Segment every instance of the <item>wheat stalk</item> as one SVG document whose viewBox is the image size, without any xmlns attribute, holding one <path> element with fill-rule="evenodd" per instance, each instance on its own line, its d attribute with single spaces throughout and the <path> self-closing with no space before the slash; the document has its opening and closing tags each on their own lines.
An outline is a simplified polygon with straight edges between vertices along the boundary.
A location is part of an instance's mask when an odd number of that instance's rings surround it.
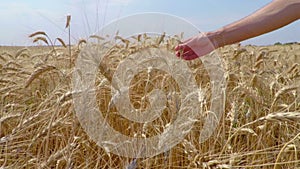
<svg viewBox="0 0 300 169">
<path fill-rule="evenodd" d="M 44 37 L 36 37 L 35 39 L 34 37 L 33 43 L 40 41 L 42 41 L 48 45 L 49 45 L 48 40 Z"/>
<path fill-rule="evenodd" d="M 41 67 L 40 67 L 35 70 L 34 71 L 28 79 L 25 84 L 25 88 L 26 88 L 31 84 L 33 80 L 37 78 L 42 74 L 48 71 L 50 71 L 56 69 L 56 67 L 52 65 L 45 65 Z"/>
<path fill-rule="evenodd" d="M 42 35 L 47 36 L 47 34 L 43 31 L 39 31 L 35 32 L 29 35 L 30 38 L 34 37 L 38 35 Z"/>
<path fill-rule="evenodd" d="M 293 91 L 299 88 L 299 85 L 297 84 L 292 84 L 294 85 L 285 86 L 278 91 L 276 92 L 275 97 L 271 105 L 271 111 L 273 107 L 274 107 L 275 103 L 279 98 L 280 96 L 291 91 Z"/>
<path fill-rule="evenodd" d="M 56 40 L 58 40 L 61 44 L 63 47 L 67 48 L 67 46 L 64 41 L 60 38 L 56 38 Z"/>
<path fill-rule="evenodd" d="M 105 38 L 97 35 L 92 35 L 88 37 L 90 38 L 94 38 L 100 40 L 100 41 L 105 40 Z"/>
<path fill-rule="evenodd" d="M 18 51 L 17 52 L 15 55 L 15 58 L 18 58 L 23 52 L 28 51 L 28 48 L 24 48 Z"/>
</svg>

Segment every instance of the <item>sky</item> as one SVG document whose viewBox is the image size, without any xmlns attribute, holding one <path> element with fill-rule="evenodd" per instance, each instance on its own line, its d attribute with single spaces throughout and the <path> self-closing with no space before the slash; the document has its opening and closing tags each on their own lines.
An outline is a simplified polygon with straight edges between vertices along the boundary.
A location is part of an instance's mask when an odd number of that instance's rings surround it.
<svg viewBox="0 0 300 169">
<path fill-rule="evenodd" d="M 139 13 L 150 12 L 159 12 L 174 15 L 185 19 L 196 26 L 201 32 L 212 31 L 249 15 L 270 2 L 272 0 L 192 0 L 98 0 L 5 0 L 0 0 L 0 45 L 32 45 L 32 39 L 28 38 L 28 35 L 37 31 L 44 31 L 52 38 L 59 37 L 67 41 L 68 33 L 65 27 L 66 17 L 69 13 L 72 17 L 71 23 L 72 41 L 74 42 L 93 34 L 106 25 L 114 20 L 127 16 Z M 267 34 L 242 42 L 243 44 L 266 45 L 273 44 L 277 42 L 285 43 L 290 42 L 300 41 L 300 21 L 296 21 L 288 26 Z"/>
</svg>

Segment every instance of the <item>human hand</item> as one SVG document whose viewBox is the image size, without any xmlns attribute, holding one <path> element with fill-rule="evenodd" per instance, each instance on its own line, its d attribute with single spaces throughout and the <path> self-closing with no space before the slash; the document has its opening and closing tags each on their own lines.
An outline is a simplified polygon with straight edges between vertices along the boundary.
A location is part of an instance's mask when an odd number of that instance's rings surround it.
<svg viewBox="0 0 300 169">
<path fill-rule="evenodd" d="M 200 33 L 200 34 L 189 39 L 180 44 L 175 48 L 176 54 L 177 56 L 186 60 L 192 60 L 205 55 L 211 52 L 216 48 L 212 41 L 208 38 L 208 34 L 206 33 Z"/>
</svg>

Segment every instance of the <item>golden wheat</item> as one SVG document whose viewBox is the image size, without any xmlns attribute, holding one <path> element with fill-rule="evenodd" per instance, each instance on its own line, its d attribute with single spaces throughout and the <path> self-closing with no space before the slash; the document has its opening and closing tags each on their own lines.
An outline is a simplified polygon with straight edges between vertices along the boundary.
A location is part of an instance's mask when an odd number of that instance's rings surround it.
<svg viewBox="0 0 300 169">
<path fill-rule="evenodd" d="M 67 46 L 64 41 L 60 38 L 56 38 L 61 44 L 63 47 L 67 48 Z"/>
<path fill-rule="evenodd" d="M 71 87 L 71 80 L 74 69 L 69 67 L 68 52 L 64 48 L 40 47 L 30 47 L 18 49 L 13 49 L 13 52 L 1 51 L 0 64 L 0 166 L 4 168 L 133 168 L 262 168 L 299 168 L 300 146 L 299 127 L 300 129 L 299 62 L 300 45 L 295 44 L 287 46 L 271 46 L 265 47 L 233 45 L 219 49 L 222 60 L 226 66 L 227 83 L 226 94 L 226 104 L 223 116 L 219 125 L 212 137 L 203 143 L 199 144 L 199 134 L 204 124 L 205 113 L 195 122 L 194 127 L 187 135 L 182 142 L 159 155 L 150 158 L 136 159 L 121 157 L 107 152 L 92 141 L 82 128 L 75 114 L 72 98 L 85 91 L 73 91 Z M 111 95 L 113 76 L 119 64 L 129 56 L 145 48 L 157 48 L 168 49 L 171 53 L 183 35 L 168 37 L 163 33 L 155 38 L 143 33 L 126 39 L 116 35 L 117 44 L 109 50 L 99 66 L 99 71 L 95 83 L 96 96 L 99 108 L 107 118 L 107 122 L 116 130 L 130 137 L 150 137 L 161 133 L 176 117 L 176 112 L 181 103 L 177 101 L 181 91 L 172 76 L 163 71 L 147 69 L 134 76 L 129 89 L 131 102 L 136 109 L 146 110 L 150 103 L 146 95 L 154 89 L 163 89 L 168 95 L 166 108 L 158 119 L 150 123 L 144 124 L 136 123 L 123 118 L 118 114 Z M 201 61 L 196 60 L 187 63 L 195 75 L 197 83 L 206 93 L 203 112 L 210 111 L 211 86 L 209 77 Z M 35 38 L 41 37 L 47 41 L 45 31 L 34 32 L 30 37 Z M 76 59 L 81 48 L 75 46 L 72 50 L 72 62 Z M 99 43 L 108 44 L 103 37 L 93 36 L 89 38 L 97 39 Z M 86 44 L 85 40 L 77 44 Z"/>
<path fill-rule="evenodd" d="M 25 84 L 25 88 L 26 88 L 31 84 L 34 79 L 38 78 L 38 75 L 39 77 L 42 73 L 55 69 L 56 67 L 52 65 L 44 65 L 40 67 L 35 70 L 34 71 L 26 82 Z"/>
<path fill-rule="evenodd" d="M 30 38 L 38 35 L 42 35 L 47 36 L 47 34 L 43 31 L 38 31 L 36 32 L 35 32 L 29 35 Z"/>
</svg>

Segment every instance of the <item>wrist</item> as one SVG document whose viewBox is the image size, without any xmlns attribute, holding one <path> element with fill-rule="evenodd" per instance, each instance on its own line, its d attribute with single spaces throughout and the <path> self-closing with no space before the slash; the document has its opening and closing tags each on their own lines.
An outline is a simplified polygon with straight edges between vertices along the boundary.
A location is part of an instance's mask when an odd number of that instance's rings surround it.
<svg viewBox="0 0 300 169">
<path fill-rule="evenodd" d="M 226 45 L 226 42 L 223 36 L 223 33 L 222 29 L 220 30 L 209 32 L 206 33 L 207 38 L 210 40 L 213 45 L 215 49 L 222 47 Z"/>
</svg>

